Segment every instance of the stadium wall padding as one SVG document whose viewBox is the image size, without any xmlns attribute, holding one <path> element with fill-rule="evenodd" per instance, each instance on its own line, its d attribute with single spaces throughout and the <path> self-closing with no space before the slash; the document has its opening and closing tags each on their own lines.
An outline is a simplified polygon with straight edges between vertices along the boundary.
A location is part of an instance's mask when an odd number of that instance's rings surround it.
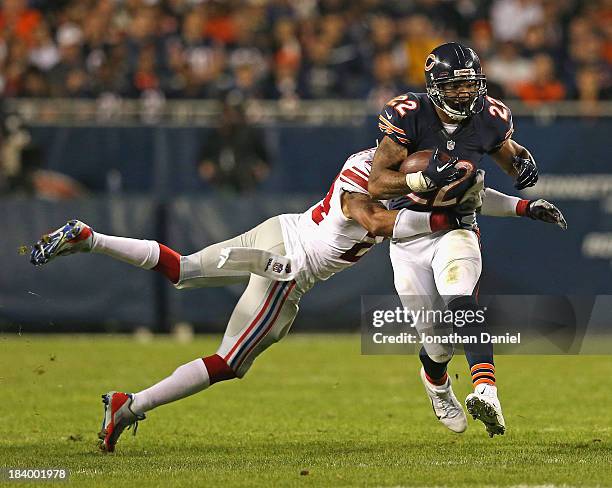
<svg viewBox="0 0 612 488">
<path fill-rule="evenodd" d="M 2 199 L 0 219 L 4 235 L 0 247 L 0 320 L 8 324 L 35 323 L 43 325 L 43 330 L 54 331 L 55 324 L 104 324 L 111 328 L 114 324 L 151 325 L 156 323 L 155 283 L 150 276 L 119 262 L 97 255 L 76 255 L 54 261 L 43 267 L 34 267 L 29 262 L 29 255 L 18 255 L 18 248 L 23 245 L 31 245 L 44 233 L 53 230 L 69 219 L 74 218 L 96 223 L 105 233 L 142 238 L 153 236 L 156 232 L 156 216 L 149 199 L 138 197 L 96 198 L 58 203 L 26 199 Z"/>
<path fill-rule="evenodd" d="M 211 127 L 129 126 L 39 126 L 31 127 L 33 141 L 39 144 L 46 156 L 46 166 L 74 177 L 94 191 L 106 190 L 110 173 L 121 174 L 122 191 L 175 195 L 210 193 L 210 188 L 197 177 L 196 164 L 202 147 L 213 134 Z M 350 154 L 375 145 L 380 133 L 376 129 L 376 120 L 372 119 L 347 126 L 334 125 L 310 126 L 295 124 L 276 124 L 263 127 L 273 166 L 272 176 L 263 186 L 262 191 L 277 193 L 325 193 L 341 165 Z M 612 169 L 609 160 L 609 136 L 612 132 L 612 118 L 563 118 L 548 122 L 531 118 L 520 118 L 515 121 L 515 139 L 531 149 L 543 173 L 610 173 Z M 488 173 L 488 183 L 499 186 L 501 190 L 512 190 L 512 185 L 488 159 L 482 166 Z"/>
</svg>

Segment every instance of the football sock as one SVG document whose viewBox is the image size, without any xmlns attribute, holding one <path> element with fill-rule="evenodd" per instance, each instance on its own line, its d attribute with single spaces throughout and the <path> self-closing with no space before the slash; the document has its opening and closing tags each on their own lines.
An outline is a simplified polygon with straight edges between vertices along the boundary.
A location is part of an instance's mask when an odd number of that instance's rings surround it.
<svg viewBox="0 0 612 488">
<path fill-rule="evenodd" d="M 433 361 L 428 355 L 423 347 L 421 347 L 419 354 L 420 359 L 422 364 L 428 381 L 434 385 L 441 386 L 445 384 L 448 378 L 447 371 L 447 366 L 450 360 L 440 363 Z"/>
<path fill-rule="evenodd" d="M 122 237 L 105 235 L 94 231 L 91 252 L 107 255 L 135 266 L 147 269 L 152 269 L 157 265 L 160 255 L 160 247 L 156 241 L 148 240 L 144 240 Z"/>
<path fill-rule="evenodd" d="M 209 384 L 211 385 L 218 382 L 235 378 L 236 376 L 235 372 L 232 370 L 221 356 L 216 354 L 202 359 L 208 371 L 209 377 Z"/>
<path fill-rule="evenodd" d="M 476 344 L 464 344 L 464 349 L 466 358 L 469 365 L 473 386 L 476 387 L 481 384 L 495 385 L 495 369 L 493 355 L 493 343 L 480 343 L 479 340 Z M 479 307 L 474 297 L 470 296 L 462 296 L 454 299 L 448 304 L 448 309 L 454 312 L 464 310 L 478 311 Z M 485 329 L 485 324 L 472 324 L 471 326 L 455 327 L 455 331 L 459 333 L 469 333 L 470 335 L 479 337 L 481 332 Z"/>
<path fill-rule="evenodd" d="M 152 240 L 145 240 L 114 236 L 110 236 L 96 232 L 93 235 L 91 252 L 108 255 L 114 258 L 138 267 L 158 271 L 165 275 L 172 283 L 177 283 L 180 278 L 180 273 L 181 255 L 173 250 L 164 245 Z"/>
<path fill-rule="evenodd" d="M 495 385 L 495 367 L 491 356 L 488 361 L 482 361 L 482 358 L 475 359 L 468 356 L 468 362 L 470 366 L 470 370 L 473 384 L 474 387 L 483 384 Z"/>
<path fill-rule="evenodd" d="M 206 388 L 210 385 L 210 377 L 205 363 L 202 358 L 198 358 L 177 368 L 171 375 L 154 385 L 146 389 L 135 394 L 131 408 L 134 413 L 140 414 L 162 405 L 178 400 L 196 393 Z"/>
<path fill-rule="evenodd" d="M 180 280 L 181 259 L 181 255 L 173 250 L 162 244 L 159 244 L 159 256 L 158 263 L 153 268 L 153 270 L 158 271 L 165 275 L 172 283 L 176 283 Z"/>
</svg>

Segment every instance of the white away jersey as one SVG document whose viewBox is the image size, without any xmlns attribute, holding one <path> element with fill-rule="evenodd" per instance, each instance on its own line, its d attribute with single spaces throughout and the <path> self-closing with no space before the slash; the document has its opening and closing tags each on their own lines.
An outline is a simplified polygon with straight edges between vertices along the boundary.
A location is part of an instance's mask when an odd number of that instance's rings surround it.
<svg viewBox="0 0 612 488">
<path fill-rule="evenodd" d="M 352 155 L 347 160 L 331 186 L 325 198 L 302 214 L 288 214 L 280 216 L 287 254 L 293 257 L 304 269 L 303 278 L 311 283 L 317 280 L 326 280 L 334 274 L 354 264 L 377 242 L 382 242 L 383 238 L 372 236 L 356 221 L 346 218 L 341 209 L 341 196 L 343 192 L 356 192 L 368 195 L 367 188 L 375 147 Z"/>
</svg>

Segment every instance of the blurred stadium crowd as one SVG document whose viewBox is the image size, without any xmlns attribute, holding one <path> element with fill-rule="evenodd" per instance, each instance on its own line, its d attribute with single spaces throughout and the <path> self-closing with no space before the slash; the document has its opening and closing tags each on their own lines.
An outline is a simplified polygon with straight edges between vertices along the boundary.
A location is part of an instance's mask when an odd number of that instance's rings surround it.
<svg viewBox="0 0 612 488">
<path fill-rule="evenodd" d="M 481 54 L 491 95 L 533 102 L 575 99 L 592 101 L 610 99 L 612 55 L 612 0 L 243 0 L 2 0 L 0 12 L 0 93 L 6 97 L 48 97 L 95 98 L 105 95 L 135 98 L 153 90 L 167 98 L 216 98 L 231 90 L 238 90 L 247 98 L 274 99 L 368 98 L 375 107 L 404 90 L 423 90 L 423 60 L 432 48 L 446 40 L 464 40 Z"/>
</svg>

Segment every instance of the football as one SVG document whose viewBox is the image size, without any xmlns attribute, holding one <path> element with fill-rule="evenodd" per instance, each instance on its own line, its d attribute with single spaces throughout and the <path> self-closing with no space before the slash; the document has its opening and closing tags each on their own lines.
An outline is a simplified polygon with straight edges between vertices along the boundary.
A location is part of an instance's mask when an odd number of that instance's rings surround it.
<svg viewBox="0 0 612 488">
<path fill-rule="evenodd" d="M 426 169 L 430 158 L 434 151 L 432 150 L 423 150 L 410 154 L 401 164 L 399 171 L 405 174 L 418 172 Z M 446 153 L 440 150 L 439 157 L 442 162 L 447 162 L 452 158 Z"/>
<path fill-rule="evenodd" d="M 416 194 L 423 198 L 416 199 L 416 203 L 422 203 L 423 207 L 436 206 L 448 207 L 457 203 L 468 189 L 472 186 L 476 170 L 475 164 L 470 161 L 461 159 L 454 165 L 458 168 L 463 168 L 467 171 L 463 177 L 441 188 L 429 192 Z M 432 150 L 422 150 L 411 154 L 401 163 L 399 171 L 405 174 L 412 173 L 425 170 L 434 151 Z M 440 150 L 439 159 L 443 162 L 447 162 L 451 160 L 451 156 Z"/>
<path fill-rule="evenodd" d="M 401 163 L 399 170 L 400 171 L 405 174 L 412 173 L 425 170 L 434 151 L 432 150 L 422 150 L 411 154 Z M 473 173 L 475 170 L 475 165 L 469 161 L 463 160 L 459 160 L 455 167 L 465 168 L 469 173 Z M 442 151 L 439 151 L 439 159 L 443 162 L 447 162 L 451 160 L 451 156 Z"/>
</svg>

